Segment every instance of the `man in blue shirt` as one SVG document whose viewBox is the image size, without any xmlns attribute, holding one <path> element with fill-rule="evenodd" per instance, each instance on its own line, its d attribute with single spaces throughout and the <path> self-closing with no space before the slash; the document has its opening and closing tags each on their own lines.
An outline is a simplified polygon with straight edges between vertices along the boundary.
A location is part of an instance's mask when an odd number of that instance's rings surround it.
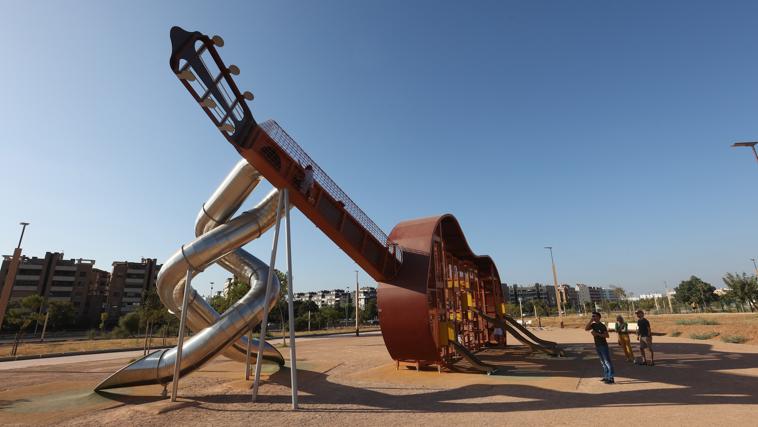
<svg viewBox="0 0 758 427">
<path fill-rule="evenodd" d="M 614 384 L 614 372 L 607 340 L 609 337 L 608 329 L 600 320 L 601 316 L 599 312 L 592 312 L 592 317 L 590 322 L 585 327 L 585 331 L 590 331 L 594 339 L 596 350 L 600 360 L 603 371 L 603 377 L 602 381 L 608 384 Z"/>
</svg>

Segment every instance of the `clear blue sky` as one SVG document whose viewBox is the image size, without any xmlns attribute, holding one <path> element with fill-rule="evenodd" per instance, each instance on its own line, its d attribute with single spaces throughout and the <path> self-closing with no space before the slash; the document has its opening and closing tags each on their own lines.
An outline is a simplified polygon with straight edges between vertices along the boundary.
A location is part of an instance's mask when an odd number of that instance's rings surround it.
<svg viewBox="0 0 758 427">
<path fill-rule="evenodd" d="M 170 26 L 224 36 L 223 58 L 243 70 L 237 80 L 241 88 L 255 93 L 252 111 L 259 120 L 275 118 L 387 233 L 400 220 L 448 212 L 458 217 L 474 251 L 494 257 L 504 282 L 551 282 L 549 259 L 543 246 L 553 244 L 561 282 L 624 286 L 635 293 L 671 288 L 694 273 L 718 287 L 725 272 L 751 271 L 750 257 L 758 257 L 757 198 L 758 166 L 747 149 L 730 149 L 732 141 L 758 139 L 758 33 L 755 29 L 758 9 L 756 2 L 482 2 L 475 6 L 454 2 L 162 2 L 6 2 L 1 2 L 0 32 L 4 41 L 0 138 L 0 246 L 9 254 L 17 242 L 20 220 L 31 221 L 23 247 L 28 256 L 63 249 L 67 257 L 95 258 L 99 267 L 109 270 L 111 261 L 153 256 L 162 261 L 193 236 L 193 222 L 200 207 L 239 157 L 219 134 L 168 69 Z M 355 264 L 298 212 L 293 216 L 295 280 L 297 290 L 343 287 L 354 282 Z M 216 267 L 193 282 L 202 292 L 228 275 Z M 247 248 L 266 260 L 272 238 L 268 234 Z"/>
</svg>

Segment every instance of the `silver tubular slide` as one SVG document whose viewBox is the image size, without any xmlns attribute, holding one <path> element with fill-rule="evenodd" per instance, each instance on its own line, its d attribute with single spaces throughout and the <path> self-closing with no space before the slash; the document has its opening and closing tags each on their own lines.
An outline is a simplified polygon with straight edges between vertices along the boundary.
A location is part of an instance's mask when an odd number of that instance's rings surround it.
<svg viewBox="0 0 758 427">
<path fill-rule="evenodd" d="M 187 314 L 187 325 L 196 334 L 184 342 L 180 371 L 182 376 L 191 372 L 221 353 L 235 360 L 244 361 L 247 345 L 246 332 L 261 322 L 265 303 L 271 308 L 278 298 L 280 285 L 277 276 L 273 275 L 271 298 L 264 303 L 266 282 L 269 266 L 240 247 L 259 237 L 275 223 L 279 193 L 275 188 L 253 209 L 231 218 L 260 181 L 261 175 L 243 158 L 235 166 L 198 214 L 195 226 L 196 239 L 183 246 L 164 263 L 158 275 L 156 285 L 159 297 L 170 312 L 178 316 L 181 308 L 187 269 L 191 267 L 195 275 L 215 262 L 251 285 L 251 290 L 221 316 L 194 290 L 190 288 L 190 298 Z M 94 390 L 150 384 L 166 384 L 172 380 L 177 348 L 156 351 L 124 367 L 100 383 Z M 283 365 L 284 359 L 276 349 L 267 342 L 262 354 L 264 358 Z M 252 350 L 257 351 L 259 342 L 253 339 Z"/>
</svg>

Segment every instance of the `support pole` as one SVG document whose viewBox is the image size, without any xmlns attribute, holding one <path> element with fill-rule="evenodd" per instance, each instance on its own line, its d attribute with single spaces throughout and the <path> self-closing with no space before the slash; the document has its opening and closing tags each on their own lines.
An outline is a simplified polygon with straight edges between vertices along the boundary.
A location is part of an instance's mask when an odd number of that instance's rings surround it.
<svg viewBox="0 0 758 427">
<path fill-rule="evenodd" d="M 273 275 L 275 271 L 275 265 L 280 227 L 282 210 L 284 199 L 281 193 L 279 193 L 276 216 L 276 223 L 268 274 L 267 276 L 263 315 L 259 340 L 259 344 L 256 362 L 254 379 L 252 397 L 252 401 L 255 402 L 257 397 L 259 385 L 263 352 L 265 347 L 268 318 L 269 310 L 268 303 L 271 291 L 271 284 L 273 279 Z"/>
<path fill-rule="evenodd" d="M 249 332 L 247 345 L 246 349 L 245 368 L 245 379 L 246 381 L 250 379 L 250 367 L 251 349 L 253 337 L 253 328 L 251 328 Z"/>
<path fill-rule="evenodd" d="M 297 411 L 298 407 L 297 373 L 296 362 L 295 322 L 294 309 L 294 292 L 292 268 L 291 245 L 291 237 L 289 195 L 288 190 L 284 188 L 284 204 L 286 224 L 285 232 L 286 238 L 287 272 L 288 294 L 288 307 L 289 325 L 290 347 L 291 382 L 292 404 L 292 409 Z"/>
<path fill-rule="evenodd" d="M 359 335 L 359 287 L 358 274 L 358 270 L 355 271 L 356 275 L 356 291 L 354 300 L 355 308 L 355 334 L 357 338 Z"/>
<path fill-rule="evenodd" d="M 181 365 L 184 336 L 187 315 L 188 303 L 191 286 L 192 272 L 192 268 L 188 267 L 186 275 L 182 307 L 180 315 L 180 320 L 176 359 L 173 376 L 171 401 L 175 402 L 177 398 L 178 383 L 181 372 Z"/>
</svg>

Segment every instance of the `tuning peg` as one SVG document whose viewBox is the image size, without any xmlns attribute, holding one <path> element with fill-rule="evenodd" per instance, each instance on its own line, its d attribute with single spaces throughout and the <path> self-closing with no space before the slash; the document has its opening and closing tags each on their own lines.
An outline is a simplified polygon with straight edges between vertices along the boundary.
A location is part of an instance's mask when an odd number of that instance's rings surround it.
<svg viewBox="0 0 758 427">
<path fill-rule="evenodd" d="M 231 74 L 234 75 L 239 75 L 240 73 L 240 69 L 235 65 L 230 65 L 228 69 Z"/>
<path fill-rule="evenodd" d="M 217 35 L 214 35 L 211 39 L 215 46 L 222 47 L 224 46 L 224 42 L 223 38 Z"/>
<path fill-rule="evenodd" d="M 191 81 L 195 81 L 196 78 L 193 72 L 189 69 L 186 69 L 180 73 L 176 74 L 179 79 Z"/>
<path fill-rule="evenodd" d="M 216 108 L 217 104 L 216 103 L 213 99 L 209 98 L 208 98 L 201 102 L 201 104 L 202 106 L 211 109 Z"/>
<path fill-rule="evenodd" d="M 245 91 L 243 94 L 244 99 L 249 100 L 247 101 L 251 101 L 254 99 L 254 95 L 250 92 L 249 91 Z"/>
<path fill-rule="evenodd" d="M 227 123 L 222 124 L 224 125 L 219 126 L 219 130 L 230 133 L 234 132 L 234 128 L 231 124 Z"/>
</svg>

